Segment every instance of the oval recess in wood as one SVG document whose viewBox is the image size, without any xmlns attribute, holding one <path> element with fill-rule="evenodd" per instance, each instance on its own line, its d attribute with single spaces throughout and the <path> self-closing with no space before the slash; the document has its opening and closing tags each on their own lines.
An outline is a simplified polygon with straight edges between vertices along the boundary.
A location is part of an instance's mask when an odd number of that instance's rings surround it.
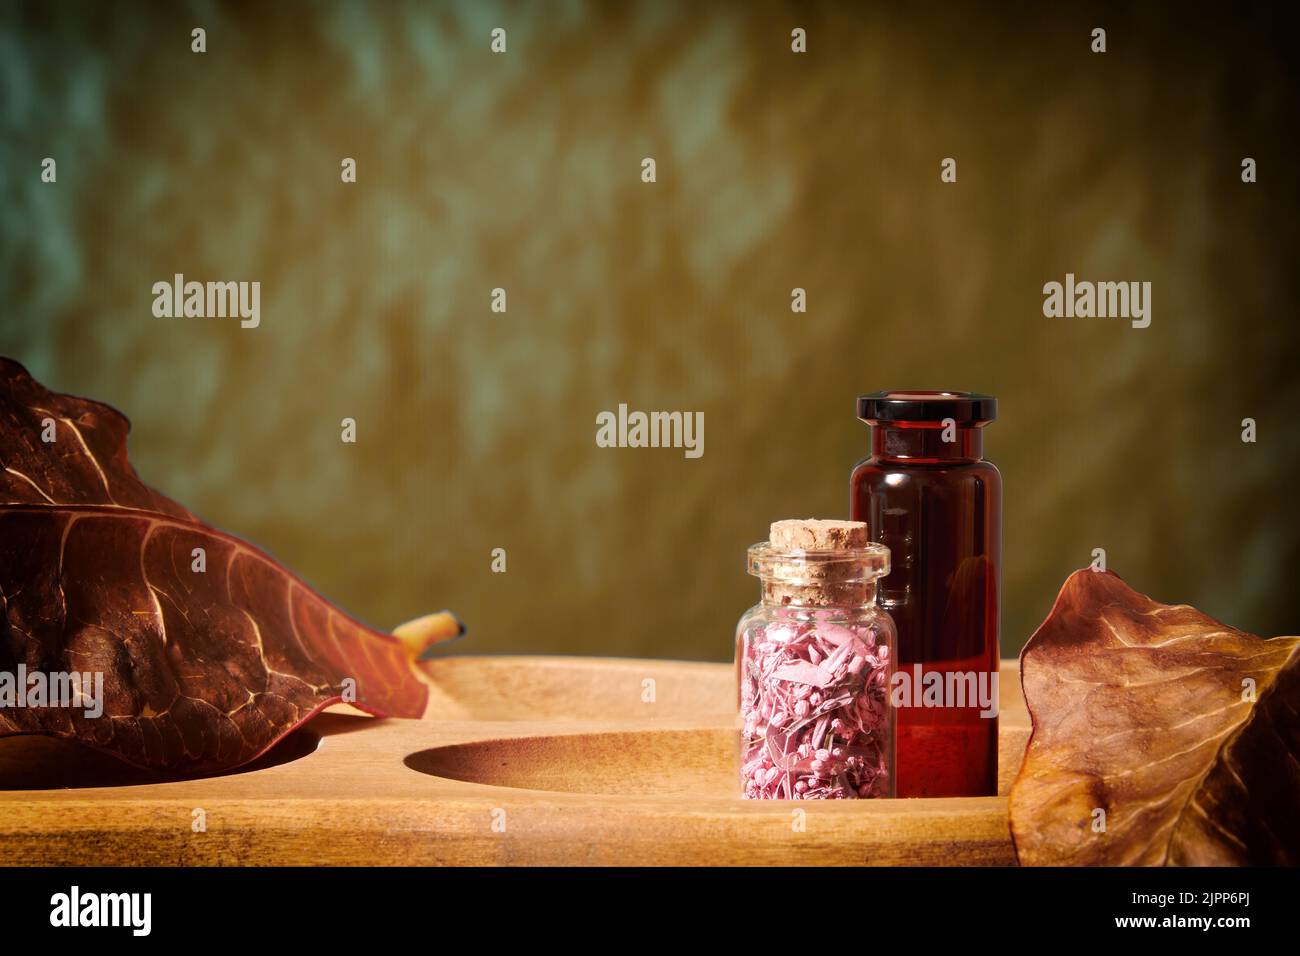
<svg viewBox="0 0 1300 956">
<path fill-rule="evenodd" d="M 691 729 L 628 728 L 591 733 L 499 737 L 421 750 L 407 756 L 403 762 L 410 769 L 439 778 L 501 788 L 624 797 L 676 795 L 709 800 L 739 800 L 737 756 L 738 738 L 735 728 L 710 726 Z M 1000 735 L 1000 765 L 999 796 L 1006 796 L 1028 740 L 1028 728 L 1008 725 Z M 919 810 L 926 801 L 910 801 Z"/>
</svg>

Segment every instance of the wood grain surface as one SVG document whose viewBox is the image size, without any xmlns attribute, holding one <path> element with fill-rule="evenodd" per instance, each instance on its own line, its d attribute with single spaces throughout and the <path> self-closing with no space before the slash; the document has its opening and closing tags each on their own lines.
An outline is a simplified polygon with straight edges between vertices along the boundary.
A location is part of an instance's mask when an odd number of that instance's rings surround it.
<svg viewBox="0 0 1300 956">
<path fill-rule="evenodd" d="M 0 865 L 376 865 L 427 864 L 657 865 L 1012 864 L 1005 795 L 1030 733 L 1014 660 L 1002 663 L 1000 796 L 968 799 L 774 802 L 742 801 L 737 790 L 734 677 L 731 665 L 562 657 L 455 657 L 431 664 L 437 693 L 426 720 L 380 720 L 340 710 L 322 715 L 251 767 L 219 777 L 167 781 L 69 743 L 34 736 L 0 740 Z"/>
</svg>

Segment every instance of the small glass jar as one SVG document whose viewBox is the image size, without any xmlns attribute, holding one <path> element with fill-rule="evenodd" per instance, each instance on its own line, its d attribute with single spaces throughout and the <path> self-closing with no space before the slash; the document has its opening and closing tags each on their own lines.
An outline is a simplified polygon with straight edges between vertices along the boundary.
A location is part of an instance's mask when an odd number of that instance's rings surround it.
<svg viewBox="0 0 1300 956">
<path fill-rule="evenodd" d="M 855 522 L 820 522 L 824 525 L 859 525 L 848 547 L 811 550 L 789 546 L 778 533 L 779 522 L 773 525 L 773 540 L 754 545 L 748 550 L 748 570 L 761 580 L 761 602 L 743 615 L 737 627 L 736 653 L 741 730 L 741 780 L 744 797 L 752 799 L 836 799 L 894 796 L 894 715 L 889 698 L 897 635 L 891 617 L 876 604 L 876 581 L 889 572 L 889 549 L 866 541 L 866 526 Z"/>
</svg>

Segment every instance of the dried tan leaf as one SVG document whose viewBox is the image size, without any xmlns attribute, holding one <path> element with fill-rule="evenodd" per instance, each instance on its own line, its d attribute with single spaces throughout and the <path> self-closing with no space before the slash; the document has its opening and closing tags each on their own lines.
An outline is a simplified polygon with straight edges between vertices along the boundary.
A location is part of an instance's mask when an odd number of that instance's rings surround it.
<svg viewBox="0 0 1300 956">
<path fill-rule="evenodd" d="M 1026 645 L 1021 656 L 1022 685 L 1033 722 L 1032 738 L 1010 796 L 1011 829 L 1020 863 L 1028 865 L 1196 865 L 1297 864 L 1300 855 L 1300 637 L 1261 639 L 1224 625 L 1188 606 L 1166 606 L 1134 591 L 1113 573 L 1083 570 L 1066 581 L 1049 616 Z"/>
</svg>

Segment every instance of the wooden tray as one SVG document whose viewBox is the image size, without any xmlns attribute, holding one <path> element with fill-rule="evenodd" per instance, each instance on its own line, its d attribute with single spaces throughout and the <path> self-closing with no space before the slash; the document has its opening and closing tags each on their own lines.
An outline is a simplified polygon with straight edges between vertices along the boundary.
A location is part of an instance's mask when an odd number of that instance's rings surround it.
<svg viewBox="0 0 1300 956">
<path fill-rule="evenodd" d="M 344 712 L 323 714 L 248 769 L 218 777 L 167 782 L 70 743 L 34 737 L 0 739 L 0 865 L 81 865 L 539 864 L 543 865 L 1012 864 L 1005 793 L 1020 762 L 1030 729 L 1014 660 L 1002 664 L 1000 796 L 968 799 L 772 802 L 745 801 L 736 796 L 733 670 L 728 664 L 547 657 L 459 657 L 437 661 L 434 720 L 379 720 Z"/>
</svg>

